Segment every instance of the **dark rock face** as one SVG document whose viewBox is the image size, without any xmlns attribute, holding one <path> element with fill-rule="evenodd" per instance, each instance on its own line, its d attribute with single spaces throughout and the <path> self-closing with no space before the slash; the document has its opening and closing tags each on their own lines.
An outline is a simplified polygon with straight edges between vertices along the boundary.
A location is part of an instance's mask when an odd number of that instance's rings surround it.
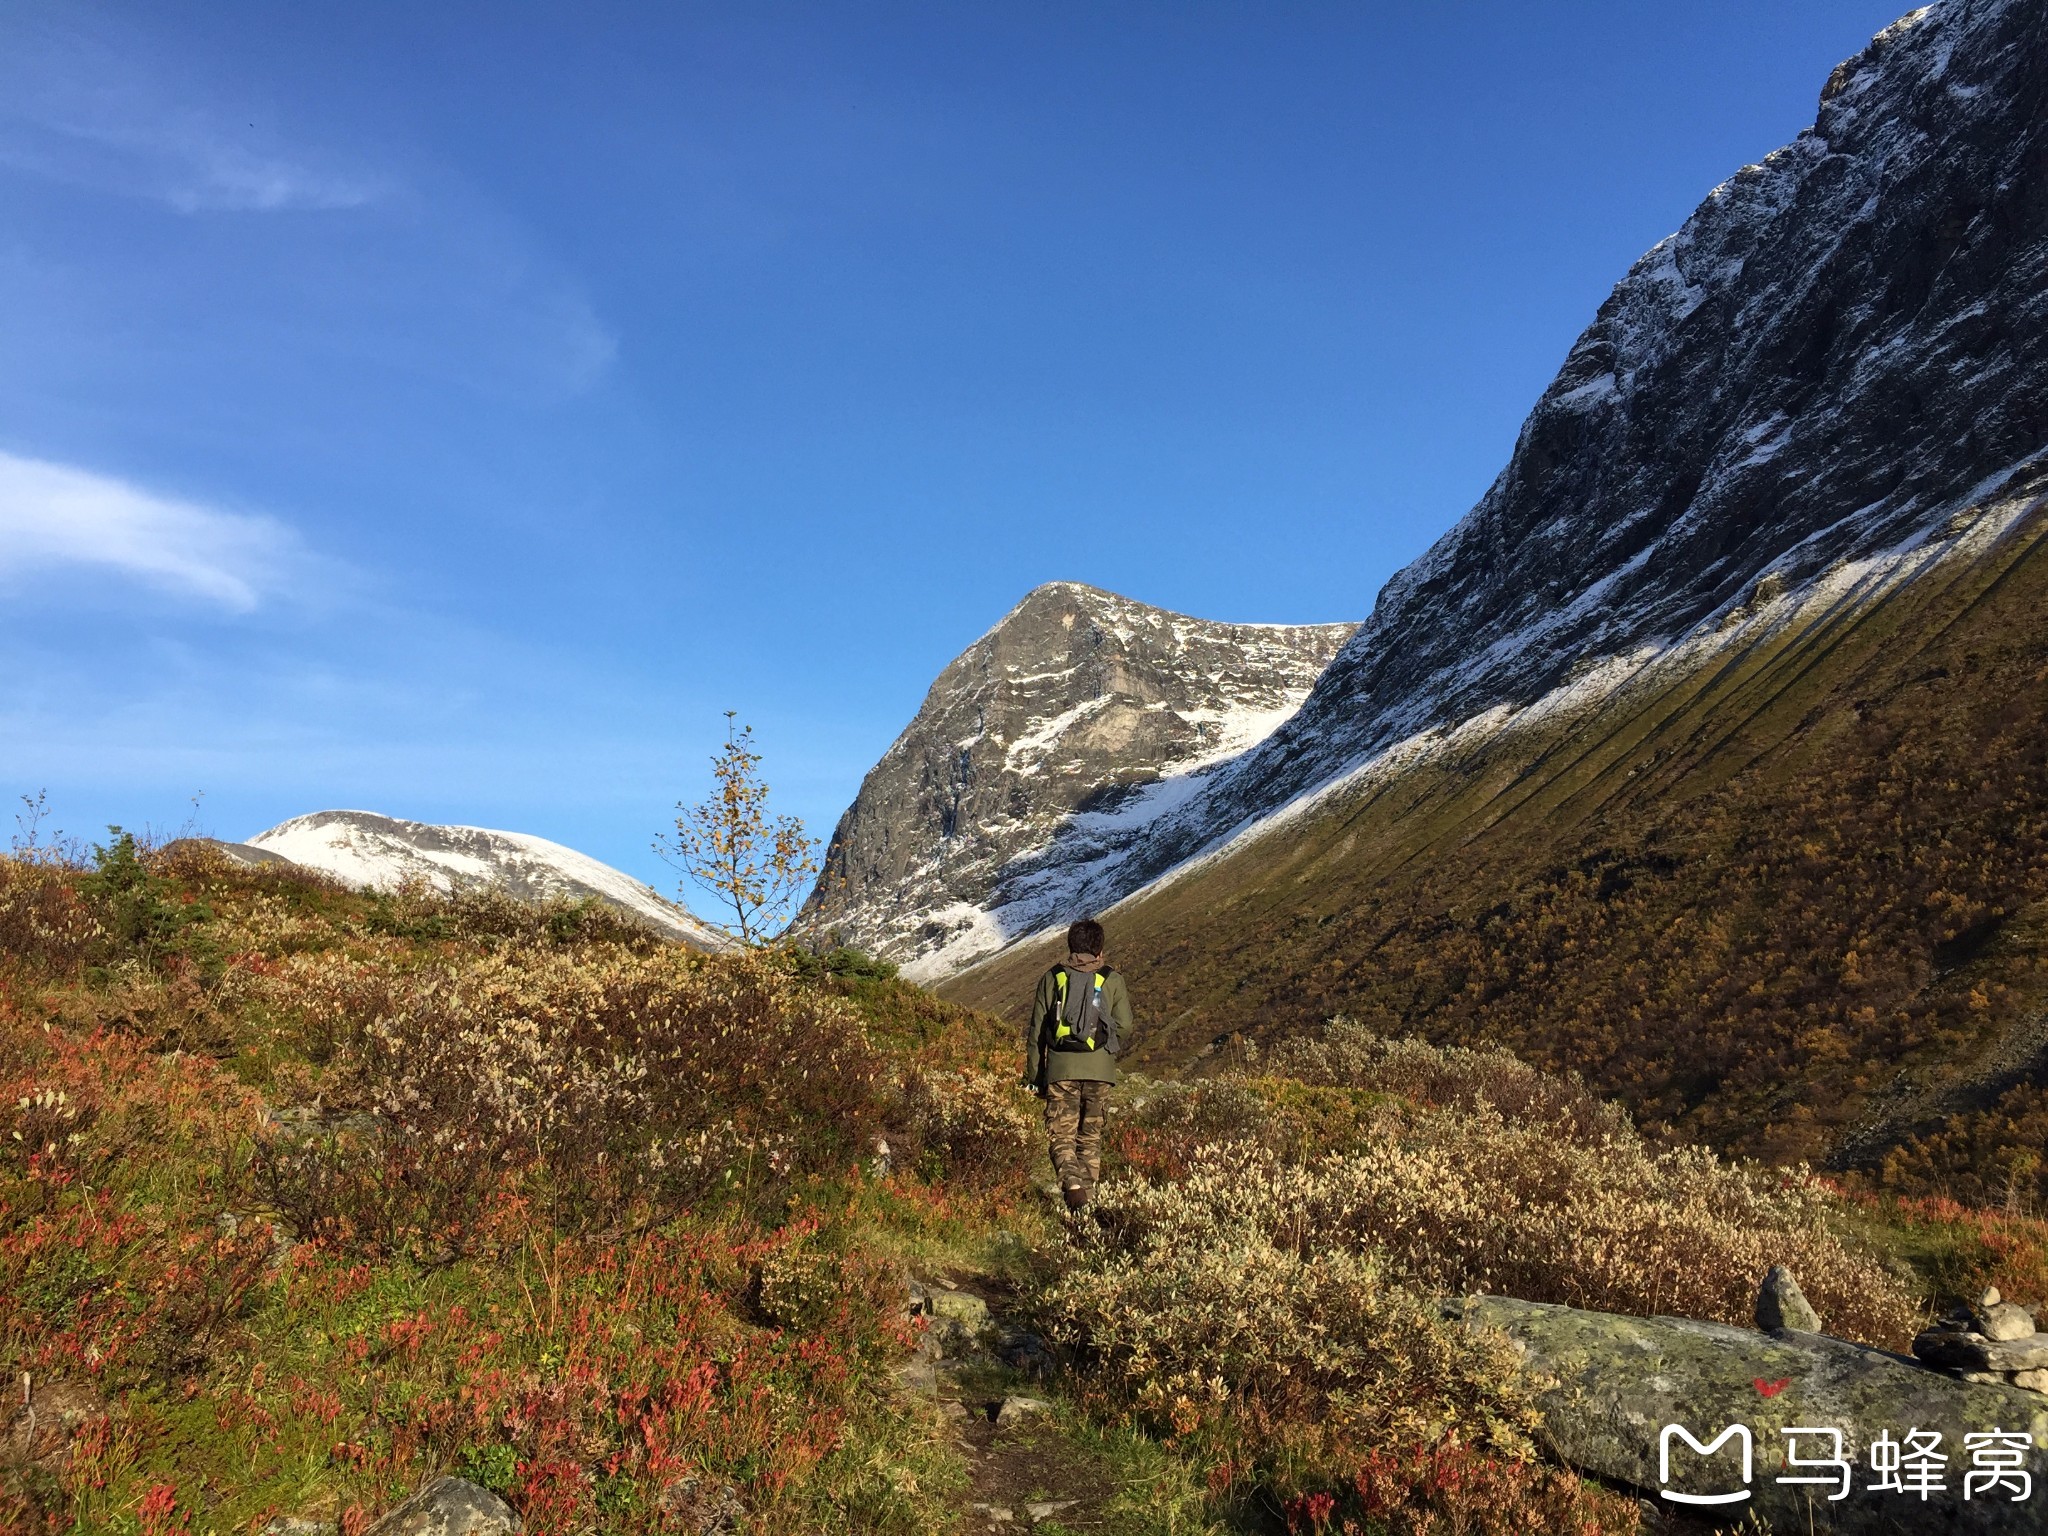
<svg viewBox="0 0 2048 1536">
<path fill-rule="evenodd" d="M 800 920 L 801 931 L 823 938 L 834 933 L 876 954 L 943 970 L 1037 926 L 1086 913 L 1069 910 L 1075 874 L 1111 862 L 1143 839 L 1146 828 L 1223 763 L 1261 739 L 1297 707 L 1355 625 L 1232 625 L 1195 620 L 1069 582 L 1038 588 L 940 675 L 914 720 L 870 773 L 833 834 L 821 879 Z"/>
<path fill-rule="evenodd" d="M 1731 616 L 1927 538 L 1956 533 L 1994 500 L 2005 504 L 2048 483 L 2048 13 L 2039 0 L 1947 0 L 1894 24 L 1829 79 L 1813 129 L 1713 191 L 1681 230 L 1643 257 L 1607 299 L 1526 422 L 1510 462 L 1475 510 L 1381 591 L 1374 610 L 1291 720 L 1127 846 L 1083 869 L 1074 899 L 1099 909 L 1403 742 L 1520 710 L 1589 675 L 1602 687 Z"/>
<path fill-rule="evenodd" d="M 1753 1512 L 1781 1531 L 2038 1533 L 2048 1460 L 2048 1413 L 2040 1396 L 2005 1385 L 1965 1383 L 1892 1355 L 1812 1333 L 1767 1335 L 1688 1319 L 1630 1317 L 1490 1296 L 1465 1303 L 1466 1325 L 1499 1329 L 1516 1342 L 1545 1417 L 1544 1436 L 1557 1456 L 1574 1466 L 1642 1491 L 1671 1511 L 1668 1493 L 1748 1496 L 1691 1509 L 1730 1527 Z M 1939 1481 L 1927 1494 L 1886 1489 L 1871 1453 L 1880 1434 L 1905 1451 L 1908 1431 L 1941 1436 L 1934 1452 L 1947 1460 L 1929 1465 Z M 1742 1477 L 1737 1438 L 1709 1458 L 1673 1437 L 1666 1466 L 1664 1432 L 1672 1424 L 1708 1447 L 1733 1425 L 1746 1429 L 1752 1452 L 1749 1479 Z M 1992 1483 L 1982 1474 L 1999 1456 L 2029 1480 Z M 1830 1469 L 1810 1464 L 1838 1457 L 1849 1465 Z M 1970 1441 L 1995 1431 L 2009 1439 Z M 1823 1481 L 1781 1483 L 1787 1475 Z M 1807 1465 L 1788 1465 L 1788 1449 Z"/>
</svg>

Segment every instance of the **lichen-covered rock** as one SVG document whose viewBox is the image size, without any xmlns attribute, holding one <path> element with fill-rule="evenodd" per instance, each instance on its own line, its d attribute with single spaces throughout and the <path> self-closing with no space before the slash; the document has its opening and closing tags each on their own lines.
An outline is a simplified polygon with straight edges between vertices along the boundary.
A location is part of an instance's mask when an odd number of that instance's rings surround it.
<svg viewBox="0 0 2048 1536">
<path fill-rule="evenodd" d="M 475 1484 L 453 1477 L 441 1477 L 432 1481 L 369 1527 L 364 1536 L 512 1536 L 523 1528 L 520 1518 L 499 1496 Z"/>
<path fill-rule="evenodd" d="M 935 1288 L 930 1292 L 926 1306 L 932 1321 L 927 1337 L 933 1340 L 943 1355 L 957 1358 L 978 1348 L 991 1329 L 991 1318 L 986 1301 L 970 1292 Z"/>
<path fill-rule="evenodd" d="M 1782 1265 L 1772 1265 L 1766 1275 L 1755 1307 L 1755 1319 L 1758 1327 L 1766 1331 L 1786 1329 L 1814 1333 L 1821 1332 L 1821 1322 L 1789 1269 Z"/>
<path fill-rule="evenodd" d="M 2048 1507 L 2048 1404 L 2011 1387 L 1969 1384 L 1886 1353 L 1808 1332 L 1771 1335 L 1688 1319 L 1628 1317 L 1497 1297 L 1477 1297 L 1462 1307 L 1468 1327 L 1500 1329 L 1518 1344 L 1555 1454 L 1575 1467 L 1638 1489 L 1672 1510 L 1669 1493 L 1748 1495 L 1704 1511 L 1731 1525 L 1752 1511 L 1783 1531 L 2038 1534 Z M 1881 1435 L 1903 1448 L 1909 1431 L 1939 1434 L 1941 1487 L 1926 1498 L 1878 1489 L 1870 1451 Z M 1991 1431 L 2023 1437 L 2003 1444 L 2032 1479 L 2031 1498 L 2012 1503 L 2013 1483 L 1962 1497 L 1974 1456 L 1964 1436 Z M 1847 1498 L 1831 1502 L 1841 1470 L 1787 1466 L 1788 1449 L 1806 1464 L 1837 1454 L 1829 1434 L 1786 1435 L 1796 1429 L 1839 1432 L 1850 1488 Z M 1738 1434 L 1711 1457 L 1696 1454 L 1668 1425 L 1711 1447 L 1724 1432 L 1741 1425 L 1752 1447 L 1750 1478 L 1740 1476 Z M 1831 1485 L 1780 1483 L 1783 1476 L 1828 1476 Z"/>
</svg>

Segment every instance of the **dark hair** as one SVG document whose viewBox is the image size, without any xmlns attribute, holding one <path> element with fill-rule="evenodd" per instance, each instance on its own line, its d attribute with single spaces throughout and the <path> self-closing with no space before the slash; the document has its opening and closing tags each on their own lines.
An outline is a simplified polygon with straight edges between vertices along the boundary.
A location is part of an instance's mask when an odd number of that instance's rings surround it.
<svg viewBox="0 0 2048 1536">
<path fill-rule="evenodd" d="M 1099 955 L 1104 951 L 1105 935 L 1102 925 L 1093 919 L 1085 919 L 1074 923 L 1068 929 L 1067 946 L 1070 953 L 1088 955 Z"/>
</svg>

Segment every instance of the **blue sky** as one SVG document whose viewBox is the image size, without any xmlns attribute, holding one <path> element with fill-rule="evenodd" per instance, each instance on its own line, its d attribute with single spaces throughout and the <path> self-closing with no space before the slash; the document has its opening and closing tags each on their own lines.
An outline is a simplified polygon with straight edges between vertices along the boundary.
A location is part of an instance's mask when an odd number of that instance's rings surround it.
<svg viewBox="0 0 2048 1536">
<path fill-rule="evenodd" d="M 0 792 L 46 790 L 64 828 L 180 823 L 200 790 L 207 830 L 237 838 L 309 809 L 356 807 L 552 836 L 671 888 L 648 846 L 676 799 L 701 794 L 728 707 L 755 723 L 778 799 L 824 834 L 941 667 L 1038 581 L 1074 578 L 1207 618 L 1304 622 L 1363 617 L 1380 583 L 1462 514 L 1502 466 L 1522 417 L 1612 283 L 1719 181 L 1808 126 L 1826 73 L 1896 15 L 1897 0 L 1334 3 L 535 4 L 0 3 Z"/>
</svg>

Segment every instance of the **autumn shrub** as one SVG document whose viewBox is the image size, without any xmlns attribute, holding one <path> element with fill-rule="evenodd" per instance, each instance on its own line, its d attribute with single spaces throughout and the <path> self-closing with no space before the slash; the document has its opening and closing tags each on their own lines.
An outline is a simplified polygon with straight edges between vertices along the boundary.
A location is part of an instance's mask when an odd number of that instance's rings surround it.
<svg viewBox="0 0 2048 1536">
<path fill-rule="evenodd" d="M 272 1251 L 267 1226 L 230 1232 L 171 1213 L 129 1210 L 105 1193 L 93 1193 L 70 1170 L 33 1160 L 21 1173 L 0 1177 L 0 1351 L 15 1374 L 87 1374 L 121 1386 L 173 1378 L 202 1364 L 248 1304 Z"/>
<path fill-rule="evenodd" d="M 901 1309 L 902 1285 L 900 1272 L 865 1253 L 844 1251 L 813 1238 L 811 1231 L 800 1226 L 784 1231 L 784 1240 L 767 1252 L 759 1266 L 754 1299 L 763 1318 L 774 1326 L 808 1332 L 840 1328 L 865 1328 Z"/>
<path fill-rule="evenodd" d="M 1214 1148 L 1178 1183 L 1108 1180 L 1097 1193 L 1095 1235 L 1066 1255 L 1038 1294 L 1037 1305 L 1052 1335 L 1085 1359 L 1114 1396 L 1167 1433 L 1189 1434 L 1220 1415 L 1248 1406 L 1283 1419 L 1314 1420 L 1341 1437 L 1431 1440 L 1456 1427 L 1495 1449 L 1523 1450 L 1534 1418 L 1518 1390 L 1508 1345 L 1452 1324 L 1377 1253 L 1355 1245 L 1312 1242 L 1274 1197 L 1309 1177 L 1302 1170 L 1281 1170 L 1249 1150 Z"/>
<path fill-rule="evenodd" d="M 982 1190 L 1022 1177 L 1035 1145 L 1033 1119 L 1010 1078 L 974 1068 L 936 1069 L 913 1064 L 904 1073 L 904 1106 L 908 1135 L 921 1171 L 934 1180 Z"/>
<path fill-rule="evenodd" d="M 1955 1200 L 2001 1208 L 2012 1215 L 2038 1214 L 2048 1207 L 2048 1085 L 2024 1080 L 2005 1091 L 1988 1107 L 1956 1113 L 1940 1124 L 1904 1138 L 1882 1156 L 1877 1182 L 1885 1189 L 1924 1195 L 1937 1191 Z"/>
<path fill-rule="evenodd" d="M 1312 1496 L 1296 1499 L 1288 1509 L 1290 1533 L 1324 1530 L 1344 1536 L 1556 1536 L 1633 1536 L 1642 1523 L 1637 1503 L 1563 1469 L 1533 1461 L 1513 1461 L 1483 1455 L 1453 1436 L 1431 1445 L 1369 1451 L 1337 1496 L 1324 1494 L 1319 1507 Z"/>
<path fill-rule="evenodd" d="M 1243 1133 L 1183 1153 L 1187 1191 L 1253 1201 L 1271 1232 L 1306 1253 L 1324 1248 L 1381 1253 L 1403 1281 L 1431 1293 L 1487 1292 L 1639 1315 L 1670 1313 L 1747 1325 L 1760 1279 L 1772 1263 L 1789 1265 L 1832 1332 L 1874 1343 L 1900 1345 L 1913 1333 L 1917 1311 L 1899 1279 L 1834 1233 L 1841 1197 L 1804 1173 L 1726 1163 L 1704 1149 L 1655 1150 L 1634 1133 L 1620 1130 L 1596 1142 L 1560 1137 L 1550 1122 L 1510 1122 L 1487 1103 L 1468 1111 L 1383 1105 L 1349 1148 L 1294 1162 L 1274 1150 L 1243 1106 L 1265 1092 L 1258 1080 L 1227 1080 L 1168 1095 L 1137 1117 L 1191 1113 L 1174 1100 L 1216 1094 L 1248 1121 Z"/>
<path fill-rule="evenodd" d="M 1344 1015 L 1337 1015 L 1321 1031 L 1284 1040 L 1265 1058 L 1265 1072 L 1315 1085 L 1387 1092 L 1422 1106 L 1467 1110 L 1489 1105 L 1514 1122 L 1542 1124 L 1578 1140 L 1596 1142 L 1628 1131 L 1631 1122 L 1621 1107 L 1597 1097 L 1577 1074 L 1542 1072 L 1504 1049 L 1438 1046 L 1412 1038 L 1384 1038 Z"/>
<path fill-rule="evenodd" d="M 598 898 L 557 896 L 539 901 L 522 900 L 498 888 L 484 887 L 448 892 L 414 882 L 394 891 L 369 893 L 363 927 L 372 934 L 423 941 L 456 941 L 475 946 L 612 945 L 645 952 L 662 943 L 659 937 L 645 922 Z"/>
<path fill-rule="evenodd" d="M 275 977 L 275 995 L 293 1005 L 329 1063 L 320 1081 L 324 1122 L 280 1127 L 265 1139 L 258 1168 L 272 1200 L 299 1227 L 387 1249 L 474 1243 L 501 1180 L 512 1178 L 568 1230 L 660 1219 L 721 1188 L 748 1190 L 845 1165 L 868 1148 L 884 1114 L 879 1067 L 852 1012 L 794 983 L 783 968 L 757 955 L 510 948 L 405 973 L 314 959 Z"/>
<path fill-rule="evenodd" d="M 108 936 L 97 914 L 81 896 L 76 872 L 58 863 L 0 857 L 0 967 L 28 970 L 36 975 L 59 980 L 73 978 Z"/>
</svg>

